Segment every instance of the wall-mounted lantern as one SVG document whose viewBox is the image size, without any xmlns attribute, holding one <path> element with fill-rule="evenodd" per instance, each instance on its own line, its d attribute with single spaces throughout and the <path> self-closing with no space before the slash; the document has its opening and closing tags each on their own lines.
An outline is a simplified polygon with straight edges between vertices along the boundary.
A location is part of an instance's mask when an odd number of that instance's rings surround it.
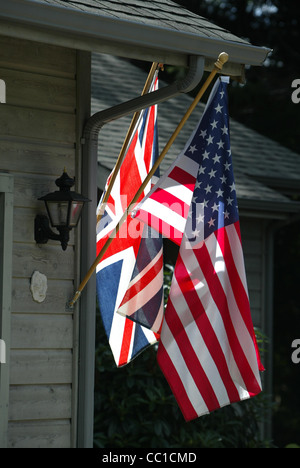
<svg viewBox="0 0 300 468">
<path fill-rule="evenodd" d="M 62 249 L 66 250 L 69 239 L 69 234 L 73 227 L 76 227 L 79 221 L 84 204 L 90 200 L 82 195 L 70 190 L 75 183 L 75 179 L 70 178 L 66 172 L 64 171 L 61 177 L 54 181 L 60 190 L 48 194 L 38 199 L 45 202 L 48 217 L 44 215 L 37 215 L 35 219 L 35 241 L 39 244 L 43 244 L 47 243 L 49 239 L 53 240 L 57 240 L 61 242 Z M 56 234 L 50 229 L 49 220 L 52 227 L 56 228 L 60 234 Z"/>
</svg>

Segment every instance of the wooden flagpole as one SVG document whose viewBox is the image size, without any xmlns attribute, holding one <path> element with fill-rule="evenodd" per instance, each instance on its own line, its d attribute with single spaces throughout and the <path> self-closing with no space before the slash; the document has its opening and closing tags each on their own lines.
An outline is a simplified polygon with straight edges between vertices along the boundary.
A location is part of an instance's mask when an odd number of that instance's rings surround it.
<svg viewBox="0 0 300 468">
<path fill-rule="evenodd" d="M 228 53 L 222 52 L 215 63 L 214 68 L 201 88 L 171 137 L 157 160 L 150 171 L 121 218 L 114 230 L 110 235 L 85 277 L 75 294 L 73 298 L 68 305 L 68 307 L 72 308 L 79 298 L 85 286 L 91 277 L 99 263 L 105 254 L 122 225 L 125 222 L 130 211 L 138 200 L 147 185 L 150 181 L 159 166 L 172 145 L 186 122 L 209 86 L 217 73 L 221 71 L 224 65 L 228 60 Z"/>
<path fill-rule="evenodd" d="M 105 209 L 105 205 L 110 195 L 124 158 L 127 149 L 134 130 L 139 118 L 141 111 L 139 111 L 134 114 L 131 123 L 124 141 L 113 172 L 106 191 L 103 198 L 97 217 L 97 224 L 99 223 L 104 213 Z M 153 62 L 143 90 L 141 95 L 147 94 L 150 88 L 154 75 L 160 64 L 157 62 Z"/>
</svg>

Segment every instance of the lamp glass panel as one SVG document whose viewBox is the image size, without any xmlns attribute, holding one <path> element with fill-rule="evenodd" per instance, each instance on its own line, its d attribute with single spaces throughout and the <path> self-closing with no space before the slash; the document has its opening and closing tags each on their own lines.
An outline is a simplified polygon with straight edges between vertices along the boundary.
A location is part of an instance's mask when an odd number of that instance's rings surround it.
<svg viewBox="0 0 300 468">
<path fill-rule="evenodd" d="M 77 202 L 73 201 L 72 203 L 70 217 L 70 227 L 76 227 L 79 220 L 83 206 L 83 202 Z"/>
<path fill-rule="evenodd" d="M 65 201 L 59 201 L 51 202 L 47 202 L 50 219 L 50 221 L 53 227 L 62 226 L 67 226 L 68 220 L 68 216 L 69 202 Z"/>
</svg>

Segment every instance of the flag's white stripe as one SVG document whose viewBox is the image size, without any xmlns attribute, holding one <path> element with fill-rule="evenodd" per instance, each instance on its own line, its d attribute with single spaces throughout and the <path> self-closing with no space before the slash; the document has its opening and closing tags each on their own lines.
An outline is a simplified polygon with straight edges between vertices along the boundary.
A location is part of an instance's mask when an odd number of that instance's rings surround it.
<svg viewBox="0 0 300 468">
<path fill-rule="evenodd" d="M 143 288 L 143 294 L 138 293 L 119 308 L 118 311 L 121 315 L 128 316 L 135 314 L 135 312 L 141 308 L 161 289 L 162 285 L 162 269 L 159 275 L 158 273 L 153 279 L 147 286 Z"/>
<path fill-rule="evenodd" d="M 96 273 L 97 273 L 110 265 L 119 261 L 123 261 L 120 278 L 118 291 L 116 301 L 114 312 L 114 316 L 117 309 L 121 303 L 126 292 L 128 285 L 127 278 L 132 276 L 132 275 L 136 261 L 135 255 L 132 247 L 119 252 L 114 255 L 107 258 L 103 260 L 97 265 L 96 269 Z"/>
<path fill-rule="evenodd" d="M 138 137 L 136 146 L 134 151 L 134 155 L 138 169 L 139 174 L 141 179 L 141 182 L 146 178 L 147 174 L 147 172 L 144 160 L 143 161 L 142 157 L 144 153 L 144 141 L 142 142 L 142 146 L 140 146 L 140 142 Z M 147 122 L 145 131 L 146 130 L 147 131 L 148 122 Z"/>
<path fill-rule="evenodd" d="M 152 331 L 156 333 L 158 333 L 160 330 L 163 322 L 164 316 L 164 296 L 162 293 L 162 298 L 160 307 L 156 318 L 151 328 Z"/>
<path fill-rule="evenodd" d="M 127 318 L 119 314 L 115 313 L 113 319 L 109 340 L 109 342 L 114 359 L 117 366 L 119 365 L 120 358 L 122 347 L 124 335 L 125 325 Z M 149 345 L 153 345 L 157 342 L 157 338 L 152 331 L 142 326 L 141 325 L 142 330 L 145 335 Z M 135 329 L 137 325 L 133 321 L 133 327 L 132 331 L 130 335 L 130 346 L 128 356 L 128 363 L 132 358 L 133 349 L 134 341 Z"/>
<path fill-rule="evenodd" d="M 215 236 L 210 236 L 206 241 L 206 246 L 218 277 L 226 297 L 229 313 L 238 339 L 247 360 L 260 386 L 261 386 L 258 368 L 256 353 L 252 338 L 246 326 L 236 302 L 230 281 L 228 275 L 226 264 L 221 250 L 219 245 L 216 241 Z M 234 382 L 239 385 L 238 392 L 242 391 L 247 388 L 232 354 L 232 359 L 230 362 L 230 369 Z"/>
<path fill-rule="evenodd" d="M 194 409 L 199 416 L 205 414 L 209 413 L 208 409 L 199 390 L 195 383 L 193 378 L 190 373 L 185 361 L 175 339 L 174 338 L 172 333 L 170 330 L 166 321 L 164 321 L 162 331 L 161 337 L 161 341 L 164 346 L 166 351 L 175 367 L 181 381 L 184 387 L 188 397 Z"/>
<path fill-rule="evenodd" d="M 198 171 L 199 169 L 199 162 L 194 161 L 194 160 L 187 156 L 183 154 L 177 158 L 176 163 L 177 164 L 173 165 L 172 169 L 174 169 L 174 167 L 178 167 L 180 168 L 191 175 L 195 177 L 195 181 L 196 180 Z M 170 170 L 169 175 L 171 172 Z"/>
<path fill-rule="evenodd" d="M 135 278 L 130 282 L 129 287 L 131 287 L 141 280 L 148 272 L 159 260 L 163 255 L 163 249 L 161 249 L 157 254 L 145 268 L 138 274 L 137 274 Z"/>
<path fill-rule="evenodd" d="M 117 366 L 119 365 L 120 358 L 124 336 L 125 326 L 127 318 L 119 314 L 115 313 L 113 317 L 109 339 L 109 342 L 114 359 Z M 155 344 L 158 340 L 152 331 L 142 326 L 141 325 L 142 330 L 146 337 L 146 338 L 150 345 Z M 133 321 L 133 328 L 130 334 L 130 346 L 128 356 L 128 362 L 132 358 L 134 339 L 136 325 Z"/>
<path fill-rule="evenodd" d="M 180 154 L 170 167 L 158 180 L 157 184 L 155 184 L 147 195 L 136 208 L 137 211 L 151 196 L 154 191 L 161 187 L 165 186 L 164 184 L 168 183 L 169 176 L 174 168 L 178 167 L 189 173 L 194 176 L 196 181 L 197 174 L 199 167 L 199 163 L 194 161 L 183 154 Z"/>
<path fill-rule="evenodd" d="M 101 231 L 97 233 L 96 240 L 97 243 L 103 238 L 107 236 L 114 230 L 118 223 L 118 219 L 117 219 L 114 214 L 112 220 L 105 228 L 101 229 Z M 110 215 L 109 210 L 107 210 L 108 214 Z M 99 227 L 99 224 L 98 225 Z"/>
<path fill-rule="evenodd" d="M 109 342 L 117 367 L 119 363 L 121 351 L 123 341 L 126 318 L 118 314 L 114 313 L 109 338 Z"/>
<path fill-rule="evenodd" d="M 142 207 L 142 211 L 146 210 L 145 214 L 146 214 L 150 227 L 151 225 L 151 216 L 148 215 L 148 213 L 153 215 L 157 218 L 162 219 L 167 219 L 169 225 L 173 227 L 179 231 L 183 233 L 185 228 L 186 223 L 186 219 L 182 216 L 174 211 L 169 209 L 169 207 L 150 198 L 145 201 L 145 203 Z"/>
<path fill-rule="evenodd" d="M 159 188 L 169 193 L 178 199 L 179 202 L 182 201 L 189 206 L 194 192 L 187 187 L 175 181 L 170 177 L 169 177 L 163 182 L 165 183 L 161 184 Z M 178 189 L 179 189 L 180 186 L 180 198 L 178 198 L 179 193 Z M 163 200 L 163 194 L 162 196 L 162 202 Z M 143 206 L 142 204 L 139 206 Z"/>
<path fill-rule="evenodd" d="M 235 265 L 237 269 L 239 276 L 243 284 L 246 293 L 249 298 L 248 289 L 245 270 L 244 258 L 242 246 L 239 236 L 234 226 L 235 225 L 229 225 L 226 229 L 227 234 L 229 239 L 229 242 L 232 247 L 231 251 L 233 256 Z"/>
<path fill-rule="evenodd" d="M 113 198 L 114 202 L 114 206 L 115 212 L 114 217 L 118 219 L 120 219 L 123 214 L 124 210 L 121 201 L 120 190 L 121 192 L 120 185 L 120 171 L 119 171 L 114 184 L 111 191 L 111 195 L 109 195 Z"/>
<path fill-rule="evenodd" d="M 239 341 L 248 362 L 260 386 L 261 386 L 261 383 L 257 360 L 256 352 L 252 337 L 249 332 L 236 302 L 227 271 L 226 263 L 222 255 L 221 249 L 218 243 L 216 241 L 216 247 L 209 251 L 213 262 L 215 261 L 215 266 L 216 272 L 227 298 L 229 313 Z M 217 263 L 213 257 L 214 252 L 218 262 Z M 208 249 L 210 249 L 210 242 L 208 242 Z M 223 260 L 223 267 L 221 264 L 221 257 Z M 231 250 L 234 250 L 234 246 L 231 246 Z"/>
<path fill-rule="evenodd" d="M 228 338 L 222 317 L 210 291 L 206 280 L 199 264 L 198 260 L 195 256 L 193 250 L 191 251 L 181 248 L 182 258 L 192 277 L 193 277 L 193 272 L 197 272 L 197 278 L 198 282 L 194 281 L 194 286 L 198 296 L 204 308 L 206 314 L 218 340 L 227 364 L 231 376 L 235 376 L 234 380 L 234 384 L 241 398 L 245 398 L 244 391 L 245 386 L 238 367 L 234 359 L 230 344 L 229 338 Z M 210 239 L 215 239 L 215 236 L 210 236 Z"/>
<path fill-rule="evenodd" d="M 172 295 L 172 303 L 187 335 L 190 343 L 196 354 L 199 362 L 202 368 L 211 384 L 220 405 L 223 406 L 230 403 L 226 388 L 223 382 L 218 369 L 215 363 L 199 329 L 196 324 L 193 316 L 177 282 L 175 275 L 174 275 Z"/>
<path fill-rule="evenodd" d="M 148 128 L 150 124 L 150 116 L 152 112 L 151 108 L 149 107 L 144 129 L 142 141 L 141 143 L 139 137 L 138 137 L 136 146 L 134 154 L 135 154 L 135 158 L 141 179 L 142 183 L 146 177 L 148 173 L 146 167 L 144 158 L 145 148 L 148 138 Z M 146 194 L 150 191 L 151 187 L 151 180 L 145 188 L 144 193 Z M 141 125 L 143 120 L 144 115 L 145 114 L 141 113 L 139 119 L 139 125 Z M 157 115 L 157 108 L 154 114 L 154 122 L 156 121 Z M 153 162 L 151 157 L 151 166 Z M 153 87 L 153 91 L 157 88 Z M 154 133 L 154 127 L 153 129 L 153 135 Z M 153 152 L 153 146 L 152 148 L 152 154 Z"/>
</svg>

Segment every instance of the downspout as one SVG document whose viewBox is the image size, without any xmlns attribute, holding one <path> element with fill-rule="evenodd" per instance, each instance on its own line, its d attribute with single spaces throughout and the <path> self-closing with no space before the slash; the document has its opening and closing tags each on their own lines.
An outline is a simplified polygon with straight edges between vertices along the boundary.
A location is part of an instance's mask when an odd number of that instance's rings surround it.
<svg viewBox="0 0 300 468">
<path fill-rule="evenodd" d="M 108 123 L 148 107 L 165 101 L 182 93 L 187 93 L 191 91 L 199 84 L 204 72 L 204 56 L 191 56 L 189 69 L 185 78 L 154 92 L 147 94 L 113 107 L 96 113 L 88 119 L 85 126 L 82 141 L 82 158 L 83 162 L 82 173 L 82 192 L 93 201 L 86 206 L 82 216 L 82 239 L 81 272 L 86 273 L 96 258 L 96 242 L 97 174 L 98 152 L 98 139 L 101 128 Z M 80 308 L 79 383 L 78 428 L 78 448 L 91 448 L 93 444 L 94 388 L 95 340 L 96 305 L 96 277 L 94 274 L 83 291 L 80 302 Z"/>
</svg>

